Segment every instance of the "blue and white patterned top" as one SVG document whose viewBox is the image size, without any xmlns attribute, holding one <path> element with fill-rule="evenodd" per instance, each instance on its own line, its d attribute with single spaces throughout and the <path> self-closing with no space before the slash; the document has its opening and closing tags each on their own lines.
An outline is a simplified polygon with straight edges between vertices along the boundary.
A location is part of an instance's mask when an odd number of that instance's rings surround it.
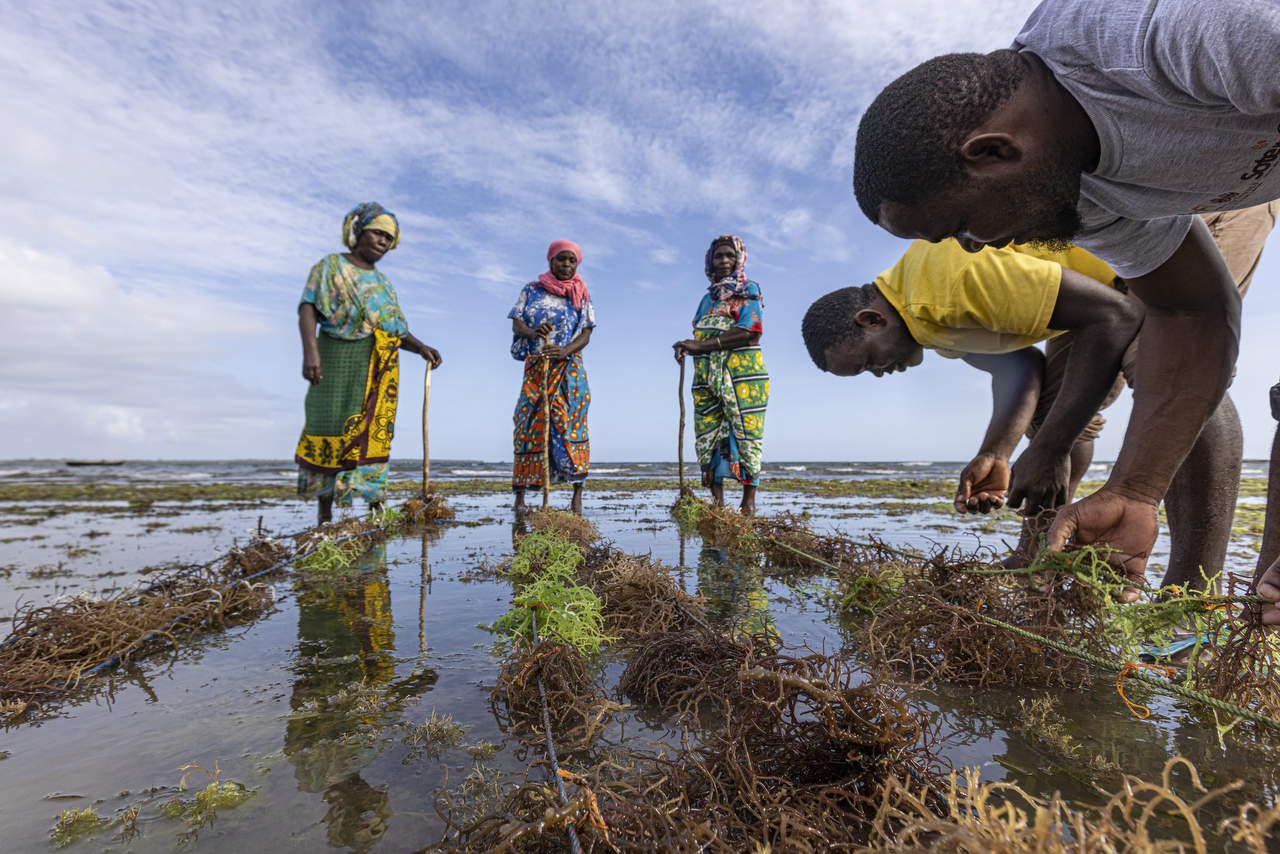
<svg viewBox="0 0 1280 854">
<path fill-rule="evenodd" d="M 568 297 L 551 294 L 532 281 L 523 287 L 515 304 L 508 314 L 508 318 L 521 320 L 533 330 L 544 322 L 549 322 L 555 327 L 550 342 L 557 346 L 566 346 L 585 330 L 596 328 L 593 304 L 588 298 L 580 309 L 575 309 Z M 522 361 L 539 352 L 541 347 L 541 339 L 529 339 L 514 335 L 510 353 L 515 360 Z"/>
</svg>

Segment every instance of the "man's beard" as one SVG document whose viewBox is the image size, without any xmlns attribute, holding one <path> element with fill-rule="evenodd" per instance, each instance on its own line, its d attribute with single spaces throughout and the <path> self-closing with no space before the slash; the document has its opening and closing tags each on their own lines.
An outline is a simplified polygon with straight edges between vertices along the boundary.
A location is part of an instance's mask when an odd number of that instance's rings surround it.
<svg viewBox="0 0 1280 854">
<path fill-rule="evenodd" d="M 1080 190 L 1081 174 L 1077 169 L 1063 168 L 1061 160 L 1054 159 L 1019 181 L 1009 194 L 1012 206 L 1022 211 L 1028 224 L 1022 231 L 1032 245 L 1054 251 L 1065 251 L 1082 228 L 1082 222 L 1077 208 Z"/>
</svg>

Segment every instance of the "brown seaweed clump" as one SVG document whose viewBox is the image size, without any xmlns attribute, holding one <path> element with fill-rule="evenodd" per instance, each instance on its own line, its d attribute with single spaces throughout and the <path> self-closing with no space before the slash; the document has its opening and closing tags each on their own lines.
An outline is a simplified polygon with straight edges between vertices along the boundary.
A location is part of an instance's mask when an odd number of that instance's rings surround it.
<svg viewBox="0 0 1280 854">
<path fill-rule="evenodd" d="M 821 534 L 813 530 L 804 516 L 786 512 L 771 517 L 758 517 L 754 520 L 755 528 L 761 542 L 761 549 L 773 566 L 815 570 L 830 570 L 832 566 L 853 568 L 890 563 L 918 563 L 929 558 L 919 553 L 892 547 L 874 537 L 861 542 L 840 534 Z"/>
<path fill-rule="evenodd" d="M 903 694 L 886 686 L 854 684 L 854 672 L 838 658 L 815 654 L 797 657 L 780 654 L 740 673 L 740 679 L 750 687 L 750 701 L 741 704 L 730 721 L 696 751 L 711 791 L 720 790 L 718 813 L 730 809 L 742 826 L 743 840 L 760 839 L 781 850 L 828 850 L 828 845 L 848 844 L 865 837 L 872 813 L 871 800 L 882 784 L 895 776 L 909 777 L 928 793 L 938 790 L 938 761 L 933 751 L 937 735 L 928 712 L 909 703 Z"/>
<path fill-rule="evenodd" d="M 527 521 L 532 530 L 553 533 L 581 547 L 585 548 L 598 540 L 601 536 L 594 524 L 580 515 L 548 507 L 536 509 L 527 513 Z"/>
<path fill-rule="evenodd" d="M 455 518 L 456 514 L 442 495 L 433 493 L 425 496 L 408 499 L 401 507 L 402 517 L 410 524 L 422 524 L 428 522 L 448 520 Z"/>
<path fill-rule="evenodd" d="M 932 750 L 937 736 L 926 710 L 912 706 L 902 694 L 877 685 L 855 685 L 852 670 L 835 658 L 816 654 L 795 657 L 780 653 L 753 658 L 736 670 L 725 661 L 720 716 L 704 717 L 701 741 L 670 756 L 637 757 L 629 772 L 599 780 L 599 801 L 614 844 L 621 850 L 737 851 L 752 850 L 805 851 L 846 850 L 866 840 L 876 811 L 877 793 L 885 782 L 900 776 L 915 781 L 929 802 L 940 802 L 938 761 Z M 695 694 L 711 692 L 686 687 L 684 702 L 696 705 Z M 689 843 L 670 844 L 683 836 Z"/>
<path fill-rule="evenodd" d="M 516 854 L 556 854 L 569 850 L 567 834 L 569 826 L 579 826 L 590 832 L 589 820 L 596 808 L 595 793 L 588 787 L 566 786 L 573 792 L 567 805 L 560 802 L 556 791 L 549 784 L 527 780 L 515 785 L 502 785 L 500 781 L 488 781 L 477 768 L 452 794 L 446 787 L 436 794 L 436 810 L 445 822 L 446 828 L 442 839 L 421 852 L 447 851 L 459 854 L 487 854 L 491 852 L 512 852 Z M 587 851 L 604 851 L 617 850 L 603 843 L 603 838 L 588 837 Z M 480 809 L 476 808 L 477 789 L 487 802 Z"/>
<path fill-rule="evenodd" d="M 754 518 L 744 515 L 737 510 L 726 506 L 708 506 L 697 521 L 697 528 L 705 543 L 709 545 L 725 548 L 738 553 L 755 553 L 761 550 L 761 542 L 756 532 Z"/>
<path fill-rule="evenodd" d="M 1020 583 L 1010 574 L 972 574 L 972 564 L 966 560 L 954 561 L 948 552 L 939 552 L 907 575 L 891 601 L 878 608 L 856 630 L 872 669 L 891 668 L 914 682 L 937 681 L 979 685 L 1082 686 L 1091 678 L 1091 667 L 1081 659 L 991 624 L 987 618 L 1004 622 L 1095 655 L 1111 656 L 1105 640 L 1102 599 L 1096 590 L 1067 573 L 1046 572 L 1032 585 Z"/>
<path fill-rule="evenodd" d="M 669 714 L 681 721 L 694 722 L 708 712 L 718 713 L 721 719 L 732 713 L 742 687 L 739 673 L 762 655 L 773 652 L 768 646 L 752 641 L 739 641 L 704 627 L 696 627 L 682 631 L 658 632 L 635 640 L 618 687 L 620 693 L 633 701 Z"/>
<path fill-rule="evenodd" d="M 285 545 L 275 540 L 263 537 L 255 540 L 245 547 L 234 547 L 223 561 L 221 573 L 227 579 L 243 578 L 263 572 L 275 566 L 289 556 L 290 552 Z"/>
<path fill-rule="evenodd" d="M 539 677 L 544 687 L 552 733 L 558 748 L 568 753 L 584 750 L 606 729 L 621 706 L 607 699 L 588 670 L 586 659 L 571 645 L 544 640 L 535 646 L 525 641 L 518 641 L 514 650 L 504 663 L 490 698 L 491 707 L 500 726 L 527 744 L 541 745 L 545 738 L 538 684 Z"/>
<path fill-rule="evenodd" d="M 703 609 L 697 597 L 688 593 L 676 582 L 669 567 L 652 559 L 628 555 L 612 550 L 605 553 L 594 552 L 588 555 L 584 565 L 585 580 L 602 599 L 607 632 L 628 641 L 656 632 L 678 631 L 705 621 Z"/>
<path fill-rule="evenodd" d="M 295 554 L 302 554 L 313 551 L 324 544 L 355 537 L 366 538 L 372 543 L 383 532 L 380 526 L 374 521 L 357 517 L 350 517 L 345 519 L 316 526 L 299 533 L 294 537 L 295 545 Z"/>
<path fill-rule="evenodd" d="M 181 571 L 153 582 L 144 594 L 126 593 L 100 598 L 83 594 L 39 607 L 28 605 L 18 609 L 9 638 L 0 649 L 0 705 L 17 701 L 41 705 L 61 698 L 78 686 L 86 672 L 100 665 L 131 660 L 153 645 L 177 646 L 181 638 L 198 632 L 219 629 L 256 617 L 273 606 L 274 598 L 269 586 L 225 579 L 218 571 L 206 569 L 200 572 Z"/>
<path fill-rule="evenodd" d="M 1280 650 L 1274 630 L 1262 625 L 1250 611 L 1239 617 L 1228 616 L 1225 606 L 1205 602 L 1206 615 L 1202 622 L 1207 628 L 1207 649 L 1192 657 L 1188 665 L 1188 671 L 1195 686 L 1213 697 L 1280 720 Z M 1237 597 L 1251 592 L 1248 579 L 1232 575 L 1227 582 L 1227 597 Z"/>
</svg>

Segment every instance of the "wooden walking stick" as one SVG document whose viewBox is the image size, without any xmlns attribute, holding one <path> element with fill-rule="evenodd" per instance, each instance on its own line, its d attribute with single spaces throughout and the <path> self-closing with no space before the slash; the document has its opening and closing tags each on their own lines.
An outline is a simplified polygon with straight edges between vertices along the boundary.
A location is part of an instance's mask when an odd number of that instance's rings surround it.
<svg viewBox="0 0 1280 854">
<path fill-rule="evenodd" d="M 550 404 L 549 395 L 551 360 L 543 355 L 544 370 L 542 376 L 542 391 L 544 422 L 543 442 L 543 475 L 542 508 L 546 509 L 549 505 L 550 477 Z M 543 336 L 543 347 L 549 342 L 551 336 L 548 334 Z"/>
<path fill-rule="evenodd" d="M 685 377 L 685 358 L 682 354 L 679 365 L 679 383 L 678 390 L 679 412 L 678 439 L 678 464 L 679 492 L 682 497 L 685 493 L 687 488 L 685 482 L 683 449 L 684 443 L 684 433 L 686 418 L 685 400 L 683 396 L 683 392 Z"/>
<path fill-rule="evenodd" d="M 432 367 L 430 361 L 427 361 L 424 382 L 424 396 L 422 412 L 423 475 L 422 490 L 422 499 L 428 502 L 430 493 L 429 484 L 430 475 L 429 456 L 428 423 L 429 400 L 431 384 L 431 377 Z"/>
</svg>

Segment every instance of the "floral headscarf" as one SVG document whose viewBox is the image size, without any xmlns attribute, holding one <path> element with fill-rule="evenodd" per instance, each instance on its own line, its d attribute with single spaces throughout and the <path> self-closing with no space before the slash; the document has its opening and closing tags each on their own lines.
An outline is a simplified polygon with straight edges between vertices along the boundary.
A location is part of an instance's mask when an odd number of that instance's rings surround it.
<svg viewBox="0 0 1280 854">
<path fill-rule="evenodd" d="M 720 235 L 712 241 L 705 255 L 704 273 L 711 283 L 708 289 L 715 300 L 721 301 L 730 297 L 742 297 L 746 295 L 748 282 L 745 272 L 747 254 L 744 244 L 737 235 Z M 734 249 L 737 256 L 735 266 L 731 274 L 726 278 L 716 281 L 713 269 L 713 258 L 716 248 L 722 245 L 727 245 Z"/>
<path fill-rule="evenodd" d="M 345 216 L 343 224 L 343 241 L 348 249 L 354 250 L 362 232 L 371 229 L 382 231 L 392 236 L 391 249 L 396 248 L 400 239 L 400 231 L 395 213 L 385 210 L 378 202 L 367 202 L 356 206 Z"/>
</svg>

